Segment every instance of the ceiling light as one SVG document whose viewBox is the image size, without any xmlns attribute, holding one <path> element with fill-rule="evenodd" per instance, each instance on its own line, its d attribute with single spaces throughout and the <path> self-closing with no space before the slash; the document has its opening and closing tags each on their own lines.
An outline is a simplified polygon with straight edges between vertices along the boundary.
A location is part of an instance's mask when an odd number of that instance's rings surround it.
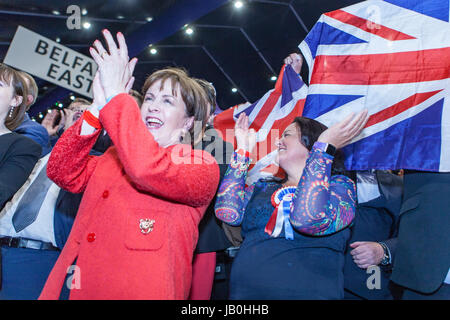
<svg viewBox="0 0 450 320">
<path fill-rule="evenodd" d="M 58 43 L 62 42 L 60 41 L 62 40 L 58 37 L 54 40 Z"/>
<path fill-rule="evenodd" d="M 272 81 L 276 81 L 277 79 L 277 77 L 275 76 L 273 76 L 269 79 Z"/>
<path fill-rule="evenodd" d="M 155 53 L 156 55 L 157 51 L 155 48 L 151 48 L 150 51 L 150 53 L 154 55 Z"/>
<path fill-rule="evenodd" d="M 55 15 L 60 15 L 60 12 L 58 10 L 54 10 L 51 12 Z"/>
<path fill-rule="evenodd" d="M 234 93 L 236 93 L 238 91 L 237 88 L 233 88 L 230 90 Z"/>
<path fill-rule="evenodd" d="M 88 12 L 87 9 L 83 8 L 81 12 L 82 14 L 83 15 L 87 15 Z"/>
<path fill-rule="evenodd" d="M 189 35 L 193 34 L 193 32 L 194 32 L 192 28 L 188 27 L 185 31 L 185 33 Z"/>
<path fill-rule="evenodd" d="M 124 19 L 124 16 L 120 15 L 119 16 L 118 14 L 117 19 Z"/>
<path fill-rule="evenodd" d="M 148 17 L 147 16 L 146 21 L 151 22 L 153 19 L 153 17 Z"/>
<path fill-rule="evenodd" d="M 39 118 L 43 119 L 41 118 L 43 118 L 43 114 L 41 113 L 39 113 Z"/>
<path fill-rule="evenodd" d="M 83 28 L 88 29 L 92 26 L 91 25 L 89 22 L 84 22 L 83 24 Z"/>
<path fill-rule="evenodd" d="M 75 96 L 73 95 L 71 95 L 70 98 L 72 101 L 75 100 Z"/>
<path fill-rule="evenodd" d="M 235 1 L 234 5 L 235 7 L 235 8 L 239 9 L 243 7 L 243 2 L 241 1 Z"/>
</svg>

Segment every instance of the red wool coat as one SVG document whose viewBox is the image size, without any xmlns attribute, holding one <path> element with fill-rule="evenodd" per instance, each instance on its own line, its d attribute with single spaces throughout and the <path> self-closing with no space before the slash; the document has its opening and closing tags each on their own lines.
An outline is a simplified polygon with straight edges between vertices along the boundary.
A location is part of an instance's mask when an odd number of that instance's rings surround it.
<svg viewBox="0 0 450 320">
<path fill-rule="evenodd" d="M 215 160 L 210 154 L 181 144 L 165 148 L 159 147 L 141 119 L 139 109 L 133 98 L 125 94 L 120 94 L 114 98 L 101 110 L 99 119 L 115 145 L 98 157 L 88 155 L 98 136 L 99 129 L 93 135 L 80 136 L 82 119 L 65 132 L 53 149 L 47 168 L 48 176 L 62 188 L 74 193 L 85 192 L 69 238 L 44 287 L 39 299 L 58 299 L 62 286 L 66 284 L 67 269 L 76 261 L 77 268 L 70 270 L 69 274 L 80 288 L 72 287 L 69 299 L 186 299 L 190 290 L 192 267 L 192 258 L 198 237 L 198 224 L 215 193 L 219 180 L 219 169 Z"/>
</svg>

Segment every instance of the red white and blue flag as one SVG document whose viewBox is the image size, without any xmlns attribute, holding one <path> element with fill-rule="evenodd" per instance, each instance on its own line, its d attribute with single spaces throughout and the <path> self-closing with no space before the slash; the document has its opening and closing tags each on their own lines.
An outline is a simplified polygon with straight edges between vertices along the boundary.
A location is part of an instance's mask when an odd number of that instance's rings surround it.
<svg viewBox="0 0 450 320">
<path fill-rule="evenodd" d="M 245 113 L 249 118 L 249 127 L 257 130 L 257 144 L 252 153 L 252 159 L 254 163 L 250 166 L 246 184 L 250 185 L 255 182 L 261 177 L 275 175 L 279 169 L 275 160 L 277 149 L 275 145 L 276 139 L 280 137 L 285 128 L 293 121 L 295 117 L 301 116 L 308 88 L 291 66 L 283 66 L 276 83 L 275 88 L 267 92 L 262 98 L 251 104 L 243 104 L 228 109 L 217 115 L 214 120 L 214 128 L 221 133 L 222 138 L 231 143 L 236 147 L 234 135 L 234 130 L 235 122 L 239 117 L 241 113 Z"/>
<path fill-rule="evenodd" d="M 303 112 L 304 116 L 316 119 L 328 126 L 342 119 L 351 112 L 358 112 L 367 108 L 371 116 L 363 132 L 344 150 L 346 154 L 346 167 L 353 170 L 378 169 L 414 169 L 430 171 L 450 172 L 450 43 L 449 0 L 378 0 L 363 2 L 338 10 L 323 14 L 304 40 L 299 46 L 309 67 L 309 89 Z"/>
</svg>

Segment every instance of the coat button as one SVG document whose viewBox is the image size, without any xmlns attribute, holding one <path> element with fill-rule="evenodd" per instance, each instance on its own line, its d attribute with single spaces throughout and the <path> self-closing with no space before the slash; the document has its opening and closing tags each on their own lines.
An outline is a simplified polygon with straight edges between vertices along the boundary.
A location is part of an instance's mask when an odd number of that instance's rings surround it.
<svg viewBox="0 0 450 320">
<path fill-rule="evenodd" d="M 102 197 L 106 199 L 106 197 L 107 199 L 109 195 L 109 191 L 107 190 L 105 190 L 102 195 Z"/>
<path fill-rule="evenodd" d="M 95 241 L 96 237 L 95 233 L 89 233 L 87 236 L 87 240 L 88 242 L 92 242 Z"/>
</svg>

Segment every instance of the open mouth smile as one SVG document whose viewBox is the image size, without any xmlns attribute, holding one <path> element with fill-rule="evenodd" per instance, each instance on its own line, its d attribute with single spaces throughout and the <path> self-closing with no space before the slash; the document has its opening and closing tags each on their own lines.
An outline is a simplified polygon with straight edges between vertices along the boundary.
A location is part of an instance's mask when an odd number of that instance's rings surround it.
<svg viewBox="0 0 450 320">
<path fill-rule="evenodd" d="M 146 122 L 146 126 L 150 129 L 158 129 L 162 127 L 164 123 L 159 119 L 155 117 L 146 117 L 145 122 Z"/>
</svg>

